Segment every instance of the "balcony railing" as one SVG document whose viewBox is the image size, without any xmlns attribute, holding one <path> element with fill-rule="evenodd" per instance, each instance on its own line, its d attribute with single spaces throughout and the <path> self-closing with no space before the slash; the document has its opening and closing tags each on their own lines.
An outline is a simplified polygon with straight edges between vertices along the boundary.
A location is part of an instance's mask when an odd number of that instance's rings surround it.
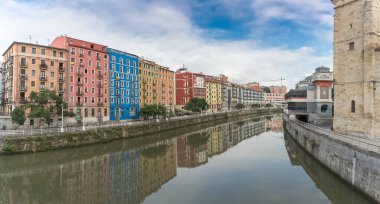
<svg viewBox="0 0 380 204">
<path fill-rule="evenodd" d="M 40 91 L 39 89 L 40 92 L 46 91 L 46 88 L 44 87 L 40 87 Z"/>
<path fill-rule="evenodd" d="M 20 67 L 23 68 L 27 68 L 28 64 L 26 63 L 20 63 Z"/>
<path fill-rule="evenodd" d="M 79 91 L 77 91 L 76 94 L 78 96 L 83 96 L 83 92 Z"/>
<path fill-rule="evenodd" d="M 101 59 L 98 55 L 96 58 L 97 61 L 100 61 Z"/>
<path fill-rule="evenodd" d="M 79 67 L 80 65 L 80 67 L 84 67 L 84 63 L 80 63 Z"/>
<path fill-rule="evenodd" d="M 98 97 L 103 97 L 103 94 L 102 93 L 98 93 Z"/>
<path fill-rule="evenodd" d="M 20 90 L 21 92 L 25 92 L 27 90 L 25 84 L 24 86 L 20 86 Z"/>
<path fill-rule="evenodd" d="M 58 91 L 60 93 L 64 93 L 64 91 L 65 93 L 64 88 L 59 88 Z"/>
<path fill-rule="evenodd" d="M 62 66 L 59 66 L 58 71 L 60 72 L 64 72 L 65 70 L 66 69 Z"/>
<path fill-rule="evenodd" d="M 64 82 L 64 77 L 58 77 L 58 81 L 63 82 Z"/>
<path fill-rule="evenodd" d="M 77 82 L 77 86 L 83 86 L 83 83 L 81 82 Z"/>
<path fill-rule="evenodd" d="M 77 71 L 76 74 L 78 77 L 82 77 L 83 76 L 83 72 L 79 71 Z"/>
<path fill-rule="evenodd" d="M 104 103 L 103 105 L 103 102 L 98 102 L 97 106 L 99 107 L 103 107 Z"/>
<path fill-rule="evenodd" d="M 22 80 L 26 80 L 28 78 L 27 74 L 20 74 L 20 79 Z"/>
<path fill-rule="evenodd" d="M 98 79 L 103 79 L 103 75 L 102 74 L 98 74 Z"/>
<path fill-rule="evenodd" d="M 100 83 L 98 83 L 98 88 L 102 88 L 104 86 Z"/>
<path fill-rule="evenodd" d="M 84 57 L 84 55 L 85 54 L 81 53 L 80 52 L 79 57 Z"/>
<path fill-rule="evenodd" d="M 40 65 L 40 69 L 45 70 L 48 68 L 47 64 L 45 63 L 41 63 Z"/>
<path fill-rule="evenodd" d="M 20 97 L 20 98 L 19 102 L 22 103 L 26 103 L 26 98 L 24 97 Z"/>
<path fill-rule="evenodd" d="M 42 81 L 46 81 L 47 79 L 47 77 L 42 75 L 40 77 L 41 82 Z"/>
<path fill-rule="evenodd" d="M 96 65 L 97 70 L 98 69 L 101 69 L 101 66 L 100 65 Z"/>
</svg>

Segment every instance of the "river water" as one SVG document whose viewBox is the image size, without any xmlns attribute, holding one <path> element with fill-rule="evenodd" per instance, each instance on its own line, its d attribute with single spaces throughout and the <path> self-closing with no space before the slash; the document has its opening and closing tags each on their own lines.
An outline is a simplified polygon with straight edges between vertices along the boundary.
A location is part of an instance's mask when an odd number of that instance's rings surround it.
<svg viewBox="0 0 380 204">
<path fill-rule="evenodd" d="M 267 117 L 242 118 L 237 121 L 214 122 L 140 138 L 78 148 L 33 154 L 0 157 L 0 203 L 22 204 L 35 203 L 84 203 L 171 204 L 203 203 L 208 204 L 235 203 L 287 203 L 291 204 L 348 203 L 371 203 L 367 199 L 322 166 L 302 150 L 283 130 L 281 115 Z"/>
</svg>

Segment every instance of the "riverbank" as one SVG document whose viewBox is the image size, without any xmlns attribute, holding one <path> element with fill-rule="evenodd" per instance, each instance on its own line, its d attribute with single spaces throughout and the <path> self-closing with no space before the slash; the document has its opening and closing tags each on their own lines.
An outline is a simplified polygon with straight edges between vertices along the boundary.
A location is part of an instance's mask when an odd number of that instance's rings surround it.
<svg viewBox="0 0 380 204">
<path fill-rule="evenodd" d="M 325 166 L 344 180 L 363 193 L 375 201 L 380 203 L 380 156 L 379 152 L 380 148 L 376 143 L 371 143 L 363 138 L 354 138 L 336 133 L 292 119 L 288 119 L 284 123 L 285 130 L 301 147 Z"/>
<path fill-rule="evenodd" d="M 155 123 L 132 124 L 128 125 L 122 124 L 119 126 L 97 128 L 85 131 L 70 132 L 62 133 L 47 133 L 36 136 L 9 136 L 0 138 L 0 154 L 8 154 L 25 153 L 38 152 L 64 148 L 68 148 L 88 145 L 109 142 L 115 140 L 138 137 L 175 129 L 205 123 L 237 117 L 241 117 L 249 115 L 255 116 L 268 115 L 282 112 L 282 110 L 272 108 L 274 109 L 258 109 L 232 112 L 220 113 L 195 117 L 183 118 L 174 120 L 162 121 Z"/>
</svg>

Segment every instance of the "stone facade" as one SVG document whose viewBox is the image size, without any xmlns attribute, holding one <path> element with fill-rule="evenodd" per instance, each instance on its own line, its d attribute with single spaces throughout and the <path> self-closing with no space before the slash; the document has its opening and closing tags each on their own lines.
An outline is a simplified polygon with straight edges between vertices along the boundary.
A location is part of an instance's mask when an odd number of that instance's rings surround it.
<svg viewBox="0 0 380 204">
<path fill-rule="evenodd" d="M 375 107 L 380 107 L 380 20 L 380 0 L 334 0 L 335 10 L 334 47 L 334 115 L 334 130 L 344 134 L 350 134 L 369 137 L 373 138 L 380 137 L 380 123 L 379 119 L 380 113 L 380 109 Z"/>
</svg>

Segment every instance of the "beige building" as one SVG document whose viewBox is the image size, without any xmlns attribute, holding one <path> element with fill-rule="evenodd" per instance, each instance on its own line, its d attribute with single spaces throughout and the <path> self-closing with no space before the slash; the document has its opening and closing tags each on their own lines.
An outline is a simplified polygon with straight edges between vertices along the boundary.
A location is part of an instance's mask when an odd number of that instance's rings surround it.
<svg viewBox="0 0 380 204">
<path fill-rule="evenodd" d="M 205 78 L 206 90 L 206 101 L 209 106 L 208 109 L 209 112 L 216 112 L 221 110 L 222 106 L 222 82 L 212 77 L 207 77 Z"/>
<path fill-rule="evenodd" d="M 334 50 L 334 130 L 341 133 L 372 137 L 380 137 L 380 83 L 380 0 L 333 0 L 335 7 Z"/>
<path fill-rule="evenodd" d="M 168 110 L 174 110 L 175 103 L 174 88 L 174 72 L 169 69 L 169 68 L 161 66 L 152 61 L 146 60 L 139 57 L 139 79 L 140 83 L 139 87 L 140 95 L 140 107 L 144 107 L 146 105 L 164 105 Z"/>
<path fill-rule="evenodd" d="M 37 92 L 48 90 L 54 91 L 58 94 L 63 96 L 65 93 L 65 73 L 67 65 L 67 50 L 41 45 L 18 42 L 13 42 L 3 55 L 4 69 L 2 83 L 3 83 L 4 111 L 7 112 L 11 112 L 16 107 L 21 106 L 26 103 L 29 99 L 30 94 L 32 91 Z"/>
</svg>

